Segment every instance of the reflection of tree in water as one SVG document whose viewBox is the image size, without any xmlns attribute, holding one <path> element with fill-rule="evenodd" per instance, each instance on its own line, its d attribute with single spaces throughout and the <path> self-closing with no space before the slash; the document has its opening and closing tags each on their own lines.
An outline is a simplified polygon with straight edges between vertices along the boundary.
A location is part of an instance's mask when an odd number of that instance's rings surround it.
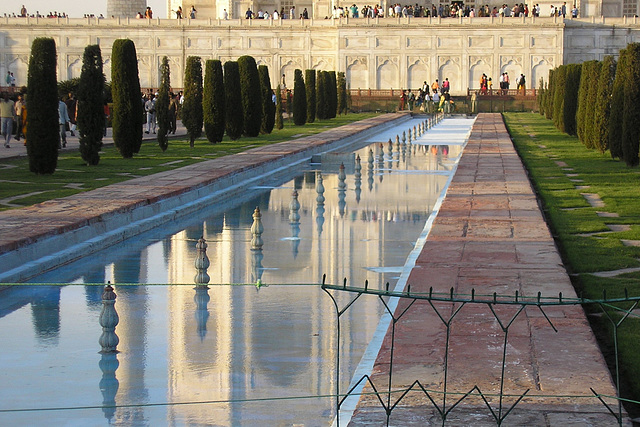
<svg viewBox="0 0 640 427">
<path fill-rule="evenodd" d="M 286 313 L 282 312 L 282 306 L 275 299 L 271 301 L 262 301 L 261 305 L 254 308 L 251 314 L 251 347 L 254 357 L 253 364 L 258 374 L 266 376 L 273 385 L 280 387 L 290 387 L 304 378 L 309 370 L 312 348 L 314 344 L 312 334 L 310 327 L 309 315 L 312 311 L 311 307 L 299 300 L 287 303 Z M 286 294 L 277 296 L 273 289 L 268 293 L 276 298 L 286 298 Z"/>
<path fill-rule="evenodd" d="M 57 345 L 60 331 L 60 304 L 61 286 L 47 286 L 45 287 L 39 287 L 31 302 L 32 315 L 33 325 L 38 339 L 44 344 Z"/>
<path fill-rule="evenodd" d="M 103 286 L 85 286 L 85 297 L 88 307 L 100 309 L 102 304 L 102 300 Z M 104 266 L 100 265 L 87 273 L 83 277 L 85 283 L 94 283 L 105 284 L 105 273 Z"/>
</svg>

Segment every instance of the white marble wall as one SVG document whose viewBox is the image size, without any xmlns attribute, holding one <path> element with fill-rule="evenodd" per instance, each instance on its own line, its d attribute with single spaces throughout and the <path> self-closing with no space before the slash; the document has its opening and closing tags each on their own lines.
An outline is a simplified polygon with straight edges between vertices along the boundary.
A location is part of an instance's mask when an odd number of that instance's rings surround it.
<svg viewBox="0 0 640 427">
<path fill-rule="evenodd" d="M 244 54 L 253 55 L 258 63 L 268 65 L 274 87 L 280 81 L 279 75 L 285 74 L 287 84 L 292 87 L 294 69 L 311 69 L 345 71 L 351 89 L 384 89 L 417 88 L 425 81 L 449 78 L 453 94 L 466 94 L 467 87 L 477 88 L 482 72 L 492 77 L 496 88 L 499 75 L 505 71 L 514 77 L 524 73 L 530 85 L 547 75 L 548 70 L 561 64 L 602 58 L 635 41 L 640 41 L 640 25 L 635 20 L 593 19 L 566 21 L 551 18 L 521 19 L 396 19 L 389 18 L 377 21 L 357 20 L 342 21 L 324 20 L 291 21 L 199 20 L 144 20 L 108 19 L 102 20 L 0 19 L 0 76 L 6 75 L 7 69 L 13 72 L 19 85 L 26 84 L 28 59 L 32 40 L 36 37 L 54 37 L 58 50 L 58 79 L 63 80 L 80 76 L 83 49 L 89 44 L 101 45 L 106 77 L 110 80 L 110 54 L 114 39 L 128 37 L 135 42 L 139 60 L 139 74 L 142 87 L 158 87 L 159 67 L 163 56 L 169 56 L 173 87 L 182 87 L 184 64 L 188 56 L 195 55 L 208 59 L 232 60 Z"/>
</svg>

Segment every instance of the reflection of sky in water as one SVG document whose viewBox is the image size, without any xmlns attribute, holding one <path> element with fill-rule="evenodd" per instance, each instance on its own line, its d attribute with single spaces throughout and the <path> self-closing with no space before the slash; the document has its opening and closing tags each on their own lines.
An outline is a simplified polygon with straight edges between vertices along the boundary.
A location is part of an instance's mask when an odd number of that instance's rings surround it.
<svg viewBox="0 0 640 427">
<path fill-rule="evenodd" d="M 137 425 L 180 424 L 250 425 L 325 425 L 332 418 L 334 401 L 330 397 L 274 401 L 245 401 L 249 399 L 327 395 L 335 391 L 336 314 L 329 298 L 317 286 L 293 284 L 318 284 L 326 273 L 328 283 L 341 283 L 346 276 L 350 284 L 382 287 L 387 282 L 394 284 L 448 178 L 448 173 L 461 151 L 460 140 L 444 146 L 398 144 L 378 141 L 351 154 L 326 154 L 291 180 L 275 187 L 253 187 L 238 197 L 239 205 L 208 209 L 195 217 L 142 235 L 34 279 L 33 282 L 100 283 L 173 283 L 187 286 L 116 286 L 119 325 L 116 330 L 120 339 L 118 356 L 101 358 L 97 342 L 101 332 L 97 319 L 101 308 L 101 286 L 27 286 L 6 292 L 0 304 L 0 327 L 4 331 L 2 365 L 16 367 L 2 374 L 1 408 L 63 407 L 194 402 L 213 402 L 208 404 L 12 413 L 0 413 L 0 424 L 38 424 L 93 425 L 112 416 L 114 421 Z M 376 326 L 382 307 L 374 297 L 356 303 L 341 319 L 341 386 L 344 390 Z M 207 293 L 193 290 L 195 244 L 202 235 L 208 243 L 210 284 L 254 283 L 259 279 L 268 286 L 211 286 Z M 256 206 L 260 208 L 264 228 L 262 252 L 250 250 L 252 215 Z M 322 177 L 324 204 L 318 204 L 319 173 Z M 292 212 L 291 203 L 295 189 L 300 207 Z M 345 180 L 339 180 L 339 163 L 345 163 Z M 339 302 L 346 305 L 349 295 L 338 295 Z M 387 142 L 390 137 L 380 134 L 374 140 Z M 361 160 L 358 172 L 356 154 Z"/>
</svg>

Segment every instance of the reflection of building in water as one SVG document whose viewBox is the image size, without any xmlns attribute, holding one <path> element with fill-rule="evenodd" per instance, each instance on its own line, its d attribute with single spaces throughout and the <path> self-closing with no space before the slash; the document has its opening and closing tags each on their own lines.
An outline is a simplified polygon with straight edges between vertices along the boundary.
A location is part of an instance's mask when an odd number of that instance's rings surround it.
<svg viewBox="0 0 640 427">
<path fill-rule="evenodd" d="M 148 289 L 144 286 L 118 286 L 117 283 L 145 283 L 147 274 L 144 261 L 148 256 L 146 248 L 140 252 L 114 262 L 109 273 L 115 283 L 115 291 L 118 296 L 116 306 L 120 321 L 115 331 L 120 339 L 118 347 L 120 363 L 117 372 L 119 391 L 117 398 L 118 404 L 143 404 L 148 402 L 149 396 L 146 383 L 146 372 L 145 368 L 149 362 L 148 357 L 159 358 L 162 354 L 161 349 L 148 349 L 147 332 L 149 318 L 147 310 L 148 304 Z M 115 414 L 115 423 L 140 424 L 145 423 L 145 411 L 143 406 L 132 406 L 118 409 Z"/>
<path fill-rule="evenodd" d="M 247 283 L 254 273 L 250 248 L 252 215 L 256 206 L 260 207 L 264 229 L 263 283 L 319 283 L 325 273 L 328 283 L 341 283 L 346 276 L 350 284 L 361 285 L 368 279 L 371 286 L 382 287 L 392 276 L 375 272 L 378 267 L 402 267 L 406 254 L 398 257 L 394 242 L 410 247 L 418 235 L 406 227 L 406 223 L 424 225 L 446 181 L 446 176 L 435 174 L 426 175 L 419 169 L 442 170 L 445 160 L 441 150 L 433 154 L 425 146 L 402 162 L 398 156 L 392 162 L 392 173 L 376 169 L 375 173 L 385 173 L 385 180 L 361 191 L 361 200 L 356 203 L 354 167 L 347 164 L 345 214 L 340 216 L 337 170 L 323 171 L 325 206 L 323 230 L 319 238 L 312 238 L 318 235 L 316 176 L 313 171 L 245 205 L 175 235 L 170 239 L 169 281 L 173 283 L 193 283 L 197 239 L 202 235 L 208 242 L 207 254 L 211 263 L 208 272 L 211 278 L 208 324 L 206 334 L 199 336 L 193 286 L 170 287 L 168 291 L 169 331 L 168 365 L 169 401 L 180 402 L 211 400 L 225 401 L 288 395 L 328 394 L 335 391 L 336 314 L 330 300 L 319 288 L 291 287 L 216 286 L 212 284 Z M 375 328 L 358 335 L 352 325 L 365 322 L 375 326 L 381 307 L 376 298 L 364 298 L 342 317 L 341 360 L 347 364 L 349 352 L 363 352 Z M 205 405 L 171 406 L 169 419 L 232 425 L 238 419 L 247 417 L 256 406 L 244 404 L 211 404 Z M 297 256 L 291 250 L 291 203 L 294 188 L 298 193 L 300 238 Z M 343 306 L 351 296 L 338 295 Z M 342 392 L 350 378 L 343 378 Z M 416 172 L 422 175 L 420 180 L 415 179 Z M 367 156 L 367 148 L 360 156 Z"/>
</svg>

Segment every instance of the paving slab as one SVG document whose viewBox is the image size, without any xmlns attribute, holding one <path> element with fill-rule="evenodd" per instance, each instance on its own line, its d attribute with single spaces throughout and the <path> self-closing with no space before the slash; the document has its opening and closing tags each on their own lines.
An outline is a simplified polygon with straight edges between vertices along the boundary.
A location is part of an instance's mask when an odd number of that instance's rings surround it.
<svg viewBox="0 0 640 427">
<path fill-rule="evenodd" d="M 407 389 L 417 380 L 432 393 L 431 397 L 416 388 L 398 402 L 401 394 L 395 392 L 389 402 L 397 404 L 389 419 L 389 425 L 442 425 L 442 417 L 429 397 L 441 408 L 449 409 L 462 395 L 451 395 L 442 403 L 446 371 L 448 392 L 463 393 L 478 388 L 447 415 L 447 425 L 498 425 L 491 411 L 500 412 L 499 390 L 509 395 L 502 403 L 502 416 L 523 392 L 528 394 L 504 420 L 503 425 L 578 425 L 607 426 L 616 424 L 616 420 L 592 394 L 589 387 L 604 395 L 615 396 L 616 392 L 608 369 L 581 306 L 540 307 L 530 306 L 519 312 L 519 306 L 498 306 L 487 304 L 434 303 L 420 301 L 412 306 L 394 326 L 393 364 L 391 360 L 392 327 L 387 332 L 370 377 L 378 390 L 386 390 L 392 366 L 391 389 Z M 536 296 L 538 292 L 550 297 L 577 297 L 548 228 L 538 207 L 537 200 L 499 114 L 479 114 L 455 175 L 425 243 L 408 278 L 412 293 L 432 292 L 485 295 L 494 294 Z M 376 396 L 361 396 L 349 426 L 386 426 L 387 416 Z M 395 313 L 398 317 L 408 306 L 408 300 L 401 300 Z M 488 395 L 489 409 L 476 390 Z M 450 322 L 448 347 L 445 322 Z M 372 387 L 365 386 L 363 393 L 372 393 Z M 505 378 L 501 385 L 504 356 Z M 510 324 L 507 338 L 503 326 Z"/>
</svg>

